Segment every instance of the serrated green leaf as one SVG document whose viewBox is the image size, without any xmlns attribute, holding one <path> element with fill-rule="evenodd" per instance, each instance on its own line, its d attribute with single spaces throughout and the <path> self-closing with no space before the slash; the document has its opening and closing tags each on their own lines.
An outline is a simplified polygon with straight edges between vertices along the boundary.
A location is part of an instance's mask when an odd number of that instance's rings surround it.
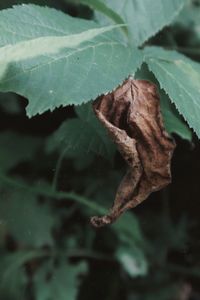
<svg viewBox="0 0 200 300">
<path fill-rule="evenodd" d="M 148 80 L 152 82 L 157 85 L 158 91 L 160 95 L 160 100 L 161 110 L 163 117 L 165 128 L 169 134 L 170 134 L 174 133 L 178 135 L 182 138 L 187 140 L 190 141 L 192 140 L 192 132 L 182 118 L 175 106 L 170 100 L 166 93 L 163 90 L 159 89 L 159 84 L 153 73 L 149 71 L 146 64 L 143 64 L 141 69 L 136 73 L 135 78 L 137 79 Z"/>
<path fill-rule="evenodd" d="M 52 245 L 53 241 L 51 231 L 55 221 L 47 206 L 45 205 L 38 204 L 36 196 L 22 190 L 6 190 L 1 188 L 0 199 L 0 225 L 1 231 L 8 233 L 13 236 L 16 241 L 21 244 L 38 247 L 45 245 Z"/>
<path fill-rule="evenodd" d="M 0 170 L 2 171 L 6 171 L 14 167 L 18 164 L 22 162 L 25 162 L 33 158 L 34 155 L 39 148 L 41 144 L 41 139 L 39 138 L 24 135 L 20 135 L 20 134 L 8 131 L 0 133 Z"/>
<path fill-rule="evenodd" d="M 119 42 L 114 31 L 120 25 L 100 27 L 94 22 L 71 17 L 60 12 L 46 7 L 42 8 L 34 5 L 19 6 L 0 12 L 0 42 L 1 46 L 0 51 L 1 62 L 0 91 L 12 91 L 24 96 L 29 99 L 29 104 L 27 108 L 27 114 L 31 116 L 48 110 L 52 110 L 62 105 L 79 104 L 94 99 L 100 94 L 108 92 L 118 85 L 125 77 L 134 72 L 141 63 L 142 57 L 139 51 L 129 47 Z"/>
<path fill-rule="evenodd" d="M 112 159 L 116 149 L 114 145 L 110 139 L 107 135 L 106 131 L 97 119 L 94 114 L 92 110 L 91 103 L 76 107 L 76 111 L 79 118 L 68 120 L 62 123 L 61 127 L 48 139 L 47 144 L 47 151 L 50 152 L 59 149 L 67 155 L 74 154 L 71 156 L 75 157 L 79 156 L 83 157 L 82 153 L 87 153 L 92 152 L 102 156 L 110 160 Z"/>
<path fill-rule="evenodd" d="M 183 120 L 181 120 L 181 117 L 176 109 L 172 103 L 170 103 L 170 100 L 168 96 L 163 92 L 161 92 L 160 95 L 161 109 L 163 116 L 165 127 L 169 134 L 174 133 L 175 133 L 181 137 L 183 139 L 187 140 L 191 142 L 192 138 L 192 133 L 188 126 L 185 124 Z"/>
<path fill-rule="evenodd" d="M 145 59 L 147 63 L 150 70 L 154 73 L 160 84 L 161 88 L 165 90 L 171 100 L 175 105 L 178 110 L 183 116 L 188 123 L 190 127 L 194 129 L 194 130 L 200 138 L 200 124 L 199 120 L 200 110 L 200 88 L 199 84 L 200 80 L 200 64 L 199 64 L 180 54 L 175 51 L 168 51 L 158 47 L 149 47 L 144 50 Z"/>
<path fill-rule="evenodd" d="M 35 284 L 36 298 L 38 300 L 73 300 L 77 299 L 78 287 L 79 281 L 78 277 L 81 273 L 83 275 L 87 270 L 87 265 L 83 262 L 76 265 L 71 265 L 63 259 L 61 264 L 57 267 L 53 266 L 52 262 L 50 261 L 41 267 L 41 268 L 37 273 L 34 280 Z M 50 275 L 50 280 L 46 280 L 48 275 Z"/>
<path fill-rule="evenodd" d="M 138 46 L 142 45 L 148 39 L 153 36 L 164 27 L 170 24 L 173 20 L 179 13 L 185 4 L 186 0 L 159 0 L 155 1 L 149 0 L 128 0 L 124 1 L 108 0 L 100 0 L 112 9 L 121 16 L 128 25 L 128 29 L 130 33 L 133 43 Z"/>
</svg>

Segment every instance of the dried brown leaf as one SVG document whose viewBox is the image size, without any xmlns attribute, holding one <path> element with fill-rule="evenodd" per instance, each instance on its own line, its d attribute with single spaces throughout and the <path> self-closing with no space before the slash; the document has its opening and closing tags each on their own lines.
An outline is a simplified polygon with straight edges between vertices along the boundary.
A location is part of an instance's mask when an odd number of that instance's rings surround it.
<svg viewBox="0 0 200 300">
<path fill-rule="evenodd" d="M 155 85 L 147 81 L 141 80 L 134 80 L 130 78 L 113 92 L 103 96 L 94 102 L 94 109 L 98 118 L 107 129 L 112 139 L 117 145 L 120 152 L 128 165 L 128 169 L 126 174 L 119 186 L 116 195 L 113 207 L 108 215 L 101 217 L 94 217 L 90 220 L 94 226 L 99 227 L 113 222 L 125 211 L 136 206 L 146 199 L 151 192 L 157 191 L 165 187 L 171 180 L 170 164 L 175 144 L 164 128 L 160 107 L 159 98 Z"/>
</svg>

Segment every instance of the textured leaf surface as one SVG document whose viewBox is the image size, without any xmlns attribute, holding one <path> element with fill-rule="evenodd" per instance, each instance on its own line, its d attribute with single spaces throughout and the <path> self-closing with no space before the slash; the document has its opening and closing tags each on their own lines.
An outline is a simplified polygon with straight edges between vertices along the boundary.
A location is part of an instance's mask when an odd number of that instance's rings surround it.
<svg viewBox="0 0 200 300">
<path fill-rule="evenodd" d="M 14 190 L 10 191 L 1 189 L 0 204 L 0 218 L 1 222 L 0 224 L 1 232 L 9 233 L 10 235 L 14 237 L 16 241 L 25 245 L 33 245 L 37 247 L 44 245 L 52 245 L 53 242 L 51 234 L 52 227 L 54 223 L 53 217 L 48 209 L 45 205 L 39 205 L 35 196 L 30 194 L 23 191 Z"/>
<path fill-rule="evenodd" d="M 77 295 L 78 289 L 78 285 L 79 281 L 78 276 L 85 273 L 87 269 L 86 263 L 82 262 L 77 265 L 73 265 L 67 264 L 65 260 L 62 260 L 62 264 L 60 264 L 56 269 L 51 262 L 51 261 L 44 265 L 37 273 L 35 279 L 35 284 L 37 300 L 55 300 L 53 299 L 62 300 L 75 300 Z M 47 277 L 50 273 L 50 280 L 47 280 Z"/>
<path fill-rule="evenodd" d="M 172 102 L 174 102 L 179 112 L 183 115 L 185 119 L 188 123 L 190 127 L 192 127 L 200 138 L 200 124 L 199 120 L 200 112 L 200 64 L 196 63 L 188 58 L 174 51 L 170 51 L 164 50 L 158 47 L 150 47 L 146 48 L 144 52 L 146 61 L 150 70 L 154 73 L 160 84 L 161 88 L 163 88 L 168 95 Z"/>
<path fill-rule="evenodd" d="M 76 111 L 79 118 L 68 120 L 62 124 L 60 128 L 48 139 L 47 146 L 47 151 L 50 152 L 57 149 L 64 151 L 66 155 L 71 153 L 77 153 L 77 156 L 83 153 L 93 152 L 104 157 L 108 159 L 112 159 L 116 148 L 108 136 L 106 131 L 97 119 L 93 111 L 90 103 L 77 107 Z M 81 157 L 84 158 L 84 156 Z"/>
<path fill-rule="evenodd" d="M 19 6 L 0 12 L 0 53 L 1 61 L 0 65 L 1 69 L 0 76 L 0 91 L 12 91 L 29 98 L 29 104 L 27 110 L 28 115 L 31 116 L 62 105 L 75 104 L 79 104 L 95 98 L 100 94 L 110 91 L 132 72 L 133 74 L 141 62 L 141 55 L 138 51 L 126 46 L 119 42 L 115 33 L 116 26 L 110 26 L 100 27 L 94 22 L 71 17 L 53 9 L 31 5 Z"/>
<path fill-rule="evenodd" d="M 108 6 L 117 12 L 124 20 L 128 24 L 130 33 L 132 38 L 135 45 L 141 45 L 152 36 L 156 34 L 159 31 L 165 26 L 170 24 L 184 6 L 185 0 L 158 0 L 154 1 L 150 0 L 126 0 L 122 1 L 110 0 L 101 0 Z"/>
</svg>

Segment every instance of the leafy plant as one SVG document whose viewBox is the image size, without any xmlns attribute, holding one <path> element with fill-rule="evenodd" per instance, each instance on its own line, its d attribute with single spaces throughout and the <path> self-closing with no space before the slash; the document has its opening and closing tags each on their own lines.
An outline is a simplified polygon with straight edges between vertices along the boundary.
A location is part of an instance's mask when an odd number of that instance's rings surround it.
<svg viewBox="0 0 200 300">
<path fill-rule="evenodd" d="M 199 238 L 199 206 L 196 200 L 199 196 L 198 172 L 200 167 L 198 162 L 200 129 L 199 121 L 200 109 L 200 33 L 200 1 L 172 0 L 129 0 L 125 1 L 103 0 L 68 0 L 50 1 L 35 0 L 31 5 L 27 1 L 11 0 L 0 5 L 0 126 L 0 298 L 6 300 L 25 300 L 123 299 L 132 300 L 157 299 L 161 300 L 188 299 L 193 294 L 198 298 L 200 294 L 197 282 L 200 275 Z M 116 89 L 129 76 L 136 79 L 146 79 L 156 84 L 160 95 L 161 108 L 166 129 L 176 140 L 177 146 L 172 166 L 173 184 L 163 191 L 153 194 L 144 205 L 122 216 L 119 221 L 109 227 L 97 230 L 88 223 L 89 217 L 95 213 L 104 215 L 112 202 L 118 184 L 124 172 L 125 165 L 106 131 L 97 119 L 92 109 L 92 101 Z M 184 287 L 184 297 L 180 294 Z M 191 150 L 195 144 L 197 149 Z"/>
</svg>

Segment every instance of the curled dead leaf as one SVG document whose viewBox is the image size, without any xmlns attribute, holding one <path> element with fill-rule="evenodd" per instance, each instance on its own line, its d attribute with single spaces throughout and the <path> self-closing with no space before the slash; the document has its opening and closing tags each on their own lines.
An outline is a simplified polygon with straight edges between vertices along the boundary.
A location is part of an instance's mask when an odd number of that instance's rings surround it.
<svg viewBox="0 0 200 300">
<path fill-rule="evenodd" d="M 102 217 L 92 217 L 91 221 L 94 226 L 99 227 L 113 222 L 125 211 L 136 206 L 146 199 L 150 193 L 161 189 L 171 182 L 170 164 L 173 151 L 175 147 L 175 143 L 165 130 L 160 109 L 159 97 L 155 85 L 147 81 L 141 80 L 134 80 L 130 78 L 113 92 L 103 96 L 94 102 L 94 110 L 98 118 L 107 129 L 112 139 L 117 145 L 120 152 L 128 165 L 128 169 L 126 174 L 118 188 L 113 206 L 109 214 Z"/>
</svg>

